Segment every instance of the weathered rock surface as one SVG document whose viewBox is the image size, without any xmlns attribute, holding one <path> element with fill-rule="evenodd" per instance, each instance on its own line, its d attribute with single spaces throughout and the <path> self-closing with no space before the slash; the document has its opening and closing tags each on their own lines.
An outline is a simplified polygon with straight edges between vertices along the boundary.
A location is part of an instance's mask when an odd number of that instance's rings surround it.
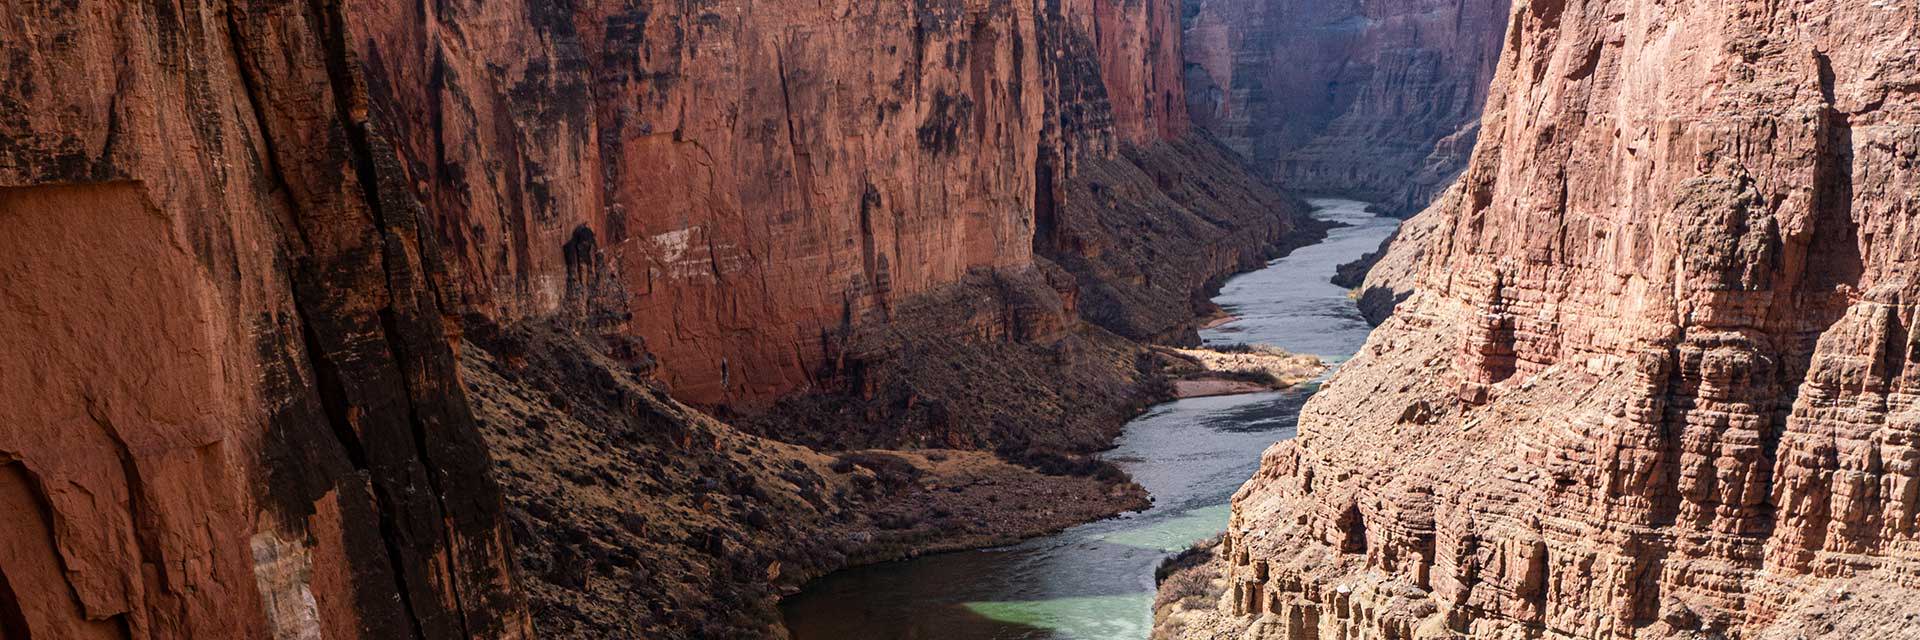
<svg viewBox="0 0 1920 640">
<path fill-rule="evenodd" d="M 1912 5 L 1831 1 L 1674 4 L 1639 0 L 1527 1 L 1517 7 L 1479 143 L 1458 195 L 1439 206 L 1414 295 L 1306 407 L 1298 438 L 1268 450 L 1260 473 L 1235 496 L 1232 526 L 1222 551 L 1232 583 L 1218 609 L 1184 614 L 1183 637 L 1416 638 L 1910 637 L 1920 614 L 1920 457 L 1915 418 L 1916 230 L 1920 144 L 1920 15 Z"/>
<path fill-rule="evenodd" d="M 1081 157 L 1109 157 L 1121 147 L 1174 139 L 1186 131 L 1176 7 L 1167 2 L 930 0 L 907 2 L 752 3 L 584 0 L 577 2 L 452 2 L 371 6 L 350 16 L 380 120 L 393 123 L 407 182 L 427 200 L 456 269 L 460 306 L 504 321 L 570 312 L 604 331 L 643 338 L 676 397 L 705 406 L 763 407 L 778 397 L 814 388 L 831 355 L 823 335 L 888 316 L 902 299 L 956 283 L 976 269 L 1024 270 L 1032 265 L 1036 217 L 1047 217 Z"/>
<path fill-rule="evenodd" d="M 885 319 L 850 323 L 819 337 L 830 355 L 810 393 L 785 396 L 766 411 L 722 411 L 726 424 L 660 397 L 648 386 L 655 371 L 640 342 L 614 335 L 583 342 L 522 321 L 504 330 L 469 322 L 477 346 L 463 362 L 470 394 L 477 398 L 487 439 L 505 463 L 500 472 L 522 545 L 522 576 L 537 628 L 568 636 L 765 637 L 776 629 L 774 598 L 826 571 L 922 551 L 1001 543 L 1138 506 L 1141 498 L 1117 471 L 1084 455 L 1108 446 L 1125 421 L 1153 401 L 1171 396 L 1163 358 L 1108 326 L 1159 336 L 1191 332 L 1192 314 L 1227 273 L 1259 263 L 1315 230 L 1301 221 L 1298 204 L 1273 192 L 1211 143 L 1177 142 L 1138 147 L 1112 158 L 1082 157 L 1083 174 L 1062 185 L 1062 193 L 1120 193 L 1090 205 L 1067 199 L 1059 210 L 1076 254 L 1040 245 L 1068 265 L 1037 256 L 1027 269 L 976 269 L 954 283 L 897 300 Z M 881 472 L 878 485 L 836 472 L 816 478 L 821 462 L 850 456 L 932 482 L 937 490 Z M 1138 251 L 1163 251 L 1163 260 L 1121 278 L 1101 270 L 1132 262 Z M 513 364 L 521 352 L 546 355 L 546 363 Z M 582 332 L 576 319 L 559 316 L 560 333 Z M 527 415 L 540 415 L 538 434 L 521 427 Z M 1087 313 L 1092 299 L 1102 300 L 1107 316 Z M 638 518 L 654 524 L 636 531 L 620 525 Z M 950 449 L 933 462 L 925 449 Z M 596 558 L 583 574 L 578 558 Z M 779 576 L 762 575 L 778 562 Z"/>
<path fill-rule="evenodd" d="M 1157 373 L 1163 364 L 1140 346 L 1141 341 L 1194 342 L 1196 318 L 1211 308 L 1207 301 L 1228 275 L 1257 266 L 1321 232 L 1298 202 L 1273 191 L 1220 147 L 1202 138 L 1129 148 L 1112 158 L 1083 158 L 1077 175 L 1062 186 L 1062 205 L 1037 239 L 1033 268 L 972 273 L 955 284 L 898 302 L 887 321 L 851 325 L 826 336 L 829 363 L 816 378 L 816 393 L 784 398 L 772 410 L 745 415 L 735 422 L 755 433 L 824 448 L 945 447 L 1019 451 L 1032 448 L 1082 453 L 1105 449 L 1126 420 L 1169 392 Z"/>
<path fill-rule="evenodd" d="M 390 146 L 365 120 L 363 87 L 344 71 L 338 8 L 328 3 L 10 2 L 0 6 L 7 35 L 0 117 L 0 370 L 0 635 L 12 638 L 528 638 L 529 620 L 510 582 L 511 557 L 500 497 L 462 391 L 432 281 L 442 277 L 419 205 L 396 179 Z"/>
<path fill-rule="evenodd" d="M 1080 315 L 1092 322 L 1133 340 L 1198 345 L 1197 319 L 1219 311 L 1209 300 L 1230 274 L 1257 268 L 1286 251 L 1324 238 L 1325 224 L 1307 216 L 1305 203 L 1274 191 L 1235 155 L 1212 140 L 1197 136 L 1171 142 L 1128 148 L 1115 158 L 1086 161 L 1065 188 L 1065 198 L 1055 220 L 1036 237 L 1037 252 L 1075 274 Z"/>
<path fill-rule="evenodd" d="M 1464 169 L 1478 129 L 1480 111 L 1500 50 L 1509 0 L 1335 0 L 1315 3 L 1286 0 L 1186 0 L 1186 47 L 1188 103 L 1192 118 L 1281 184 L 1301 192 L 1339 195 L 1381 204 L 1400 217 L 1419 212 Z"/>
<path fill-rule="evenodd" d="M 1403 221 L 1378 249 L 1351 263 L 1340 265 L 1333 280 L 1334 284 L 1352 289 L 1360 313 L 1372 326 L 1379 326 L 1414 291 L 1426 249 L 1432 241 L 1430 237 L 1442 214 L 1437 212 L 1451 206 L 1446 199 L 1460 197 L 1458 189 L 1454 188 L 1443 193 L 1432 208 Z"/>
</svg>

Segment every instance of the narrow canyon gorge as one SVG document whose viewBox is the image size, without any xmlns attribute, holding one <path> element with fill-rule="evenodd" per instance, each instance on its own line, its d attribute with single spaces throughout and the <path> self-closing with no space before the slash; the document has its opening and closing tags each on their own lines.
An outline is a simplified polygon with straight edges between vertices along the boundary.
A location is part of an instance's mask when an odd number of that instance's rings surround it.
<svg viewBox="0 0 1920 640">
<path fill-rule="evenodd" d="M 1318 360 L 1274 353 L 1215 302 L 1286 290 L 1331 328 L 1269 325 L 1359 343 L 1366 318 L 1382 325 L 1331 379 L 1274 395 L 1300 436 L 1271 448 L 1233 502 L 1227 536 L 1170 564 L 1159 596 L 1124 600 L 1166 638 L 1899 638 L 1920 626 L 1920 452 L 1912 407 L 1914 154 L 1920 147 L 1920 10 L 1907 0 L 1513 0 L 827 0 L 447 0 L 383 3 L 336 0 L 8 0 L 0 8 L 0 515 L 0 639 L 127 638 L 786 638 L 780 602 L 834 571 L 943 552 L 1005 545 L 1155 504 L 1124 456 L 1150 455 L 1128 429 L 1189 427 L 1200 413 L 1148 408 L 1199 387 L 1266 391 L 1313 377 Z M 1245 480 L 1270 432 L 1242 430 L 1234 440 L 1180 442 Z M 1363 206 L 1411 220 L 1377 253 L 1341 271 L 1279 259 L 1310 248 L 1375 246 L 1394 223 Z M 1218 370 L 1268 355 L 1297 371 Z"/>
<path fill-rule="evenodd" d="M 1184 0 L 1186 87 L 1192 119 L 1248 160 L 1255 169 L 1289 190 L 1359 199 L 1404 218 L 1420 211 L 1463 170 L 1479 129 L 1479 117 L 1500 53 L 1510 0 Z"/>
</svg>

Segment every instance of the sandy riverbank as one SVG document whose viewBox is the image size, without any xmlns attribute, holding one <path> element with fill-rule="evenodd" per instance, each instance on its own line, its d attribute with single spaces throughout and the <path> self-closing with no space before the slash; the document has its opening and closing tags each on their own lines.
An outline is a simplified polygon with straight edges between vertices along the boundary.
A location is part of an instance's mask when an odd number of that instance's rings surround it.
<svg viewBox="0 0 1920 640">
<path fill-rule="evenodd" d="M 1188 367 L 1171 370 L 1173 392 L 1176 397 L 1185 398 L 1250 393 L 1287 388 L 1313 379 L 1325 371 L 1328 366 L 1316 356 L 1290 353 L 1274 347 L 1237 345 L 1229 348 L 1159 348 L 1162 352 L 1186 363 Z"/>
</svg>

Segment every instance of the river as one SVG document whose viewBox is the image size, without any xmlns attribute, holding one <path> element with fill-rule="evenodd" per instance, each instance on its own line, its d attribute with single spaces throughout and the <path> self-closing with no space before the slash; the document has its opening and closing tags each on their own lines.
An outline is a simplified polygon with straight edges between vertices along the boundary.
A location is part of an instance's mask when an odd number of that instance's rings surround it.
<svg viewBox="0 0 1920 640">
<path fill-rule="evenodd" d="M 1315 385 L 1285 391 L 1182 400 L 1158 405 L 1129 423 L 1114 449 L 1102 455 L 1129 473 L 1155 497 L 1153 507 L 1006 547 L 935 555 L 841 571 L 816 581 L 781 604 L 789 630 L 797 640 L 1145 639 L 1150 631 L 1155 568 L 1164 557 L 1225 529 L 1231 495 L 1257 468 L 1261 452 L 1275 441 L 1293 437 L 1298 412 Z M 1331 231 L 1326 239 L 1228 281 L 1215 300 L 1236 319 L 1201 333 L 1208 344 L 1257 343 L 1320 356 L 1336 364 L 1356 352 L 1370 330 L 1344 289 L 1330 283 L 1336 267 L 1374 249 L 1394 228 L 1398 220 L 1367 214 L 1362 202 L 1315 198 L 1313 216 L 1346 224 Z"/>
</svg>

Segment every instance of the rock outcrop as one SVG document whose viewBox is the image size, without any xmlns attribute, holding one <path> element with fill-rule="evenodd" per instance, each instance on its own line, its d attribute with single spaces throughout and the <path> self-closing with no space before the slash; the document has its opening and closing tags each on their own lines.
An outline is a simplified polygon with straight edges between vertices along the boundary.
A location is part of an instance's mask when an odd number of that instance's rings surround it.
<svg viewBox="0 0 1920 640">
<path fill-rule="evenodd" d="M 844 327 L 826 337 L 830 363 L 817 378 L 816 393 L 786 397 L 771 410 L 744 415 L 735 423 L 760 434 L 819 447 L 947 447 L 1018 451 L 1031 448 L 1086 453 L 1106 448 L 1127 420 L 1169 392 L 1157 374 L 1163 362 L 1139 347 L 1143 342 L 1197 343 L 1197 319 L 1213 310 L 1207 301 L 1228 275 L 1257 267 L 1291 247 L 1317 239 L 1323 225 L 1304 217 L 1301 204 L 1268 188 L 1231 154 L 1210 141 L 1196 138 L 1129 148 L 1111 158 L 1083 157 L 1076 175 L 1061 187 L 1062 198 L 1045 233 L 1037 235 L 1033 269 L 973 273 L 953 285 L 900 302 L 887 320 Z"/>
<path fill-rule="evenodd" d="M 486 452 L 467 405 L 434 281 L 443 276 L 419 205 L 392 171 L 393 150 L 361 109 L 368 97 L 346 66 L 338 7 L 322 3 L 197 3 L 10 2 L 0 7 L 8 38 L 0 103 L 0 354 L 0 553 L 0 636 L 28 638 L 530 638 L 529 619 L 513 585 L 509 535 Z"/>
<path fill-rule="evenodd" d="M 1336 285 L 1352 289 L 1358 309 L 1369 324 L 1378 327 L 1414 291 L 1426 249 L 1431 242 L 1430 236 L 1445 209 L 1450 206 L 1445 199 L 1460 197 L 1457 188 L 1443 193 L 1433 207 L 1401 222 L 1396 231 L 1383 241 L 1378 249 L 1353 262 L 1340 265 L 1332 281 Z"/>
<path fill-rule="evenodd" d="M 1403 217 L 1420 211 L 1464 169 L 1478 129 L 1480 111 L 1500 50 L 1509 0 L 1422 0 L 1297 2 L 1289 0 L 1186 0 L 1186 47 L 1188 103 L 1195 123 L 1211 132 L 1281 184 L 1301 192 L 1339 195 L 1376 203 Z"/>
<path fill-rule="evenodd" d="M 1232 526 L 1220 554 L 1229 583 L 1218 607 L 1164 612 L 1163 636 L 1298 638 L 1911 638 L 1920 610 L 1920 434 L 1916 421 L 1916 244 L 1920 135 L 1920 10 L 1902 3 L 1740 1 L 1682 4 L 1634 0 L 1541 0 L 1519 3 L 1472 164 L 1428 237 L 1415 294 L 1305 408 L 1298 438 L 1268 450 L 1260 473 L 1235 496 Z"/>
<path fill-rule="evenodd" d="M 648 380 L 648 370 L 614 357 L 628 348 L 575 335 L 562 323 L 524 323 L 509 329 L 476 322 L 462 351 L 461 369 L 508 500 L 507 516 L 515 538 L 520 581 L 541 638 L 768 638 L 780 627 L 775 599 L 830 570 L 912 554 L 1000 544 L 1146 504 L 1144 490 L 1121 479 L 1112 467 L 1088 464 L 1042 471 L 1001 460 L 991 452 L 955 450 L 825 452 L 751 435 L 675 401 Z"/>
<path fill-rule="evenodd" d="M 405 181 L 426 201 L 455 268 L 460 306 L 504 321 L 571 313 L 601 331 L 642 338 L 676 397 L 703 406 L 763 407 L 779 397 L 815 388 L 830 356 L 823 336 L 862 322 L 885 319 L 906 298 L 952 285 L 974 270 L 1024 270 L 1032 265 L 1035 232 L 1082 158 L 1110 157 L 1122 147 L 1172 140 L 1186 132 L 1176 11 L 1168 2 L 988 2 L 937 0 L 765 4 L 730 0 L 703 3 L 578 1 L 372 5 L 348 17 L 373 95 L 373 116 L 394 126 Z"/>
</svg>

